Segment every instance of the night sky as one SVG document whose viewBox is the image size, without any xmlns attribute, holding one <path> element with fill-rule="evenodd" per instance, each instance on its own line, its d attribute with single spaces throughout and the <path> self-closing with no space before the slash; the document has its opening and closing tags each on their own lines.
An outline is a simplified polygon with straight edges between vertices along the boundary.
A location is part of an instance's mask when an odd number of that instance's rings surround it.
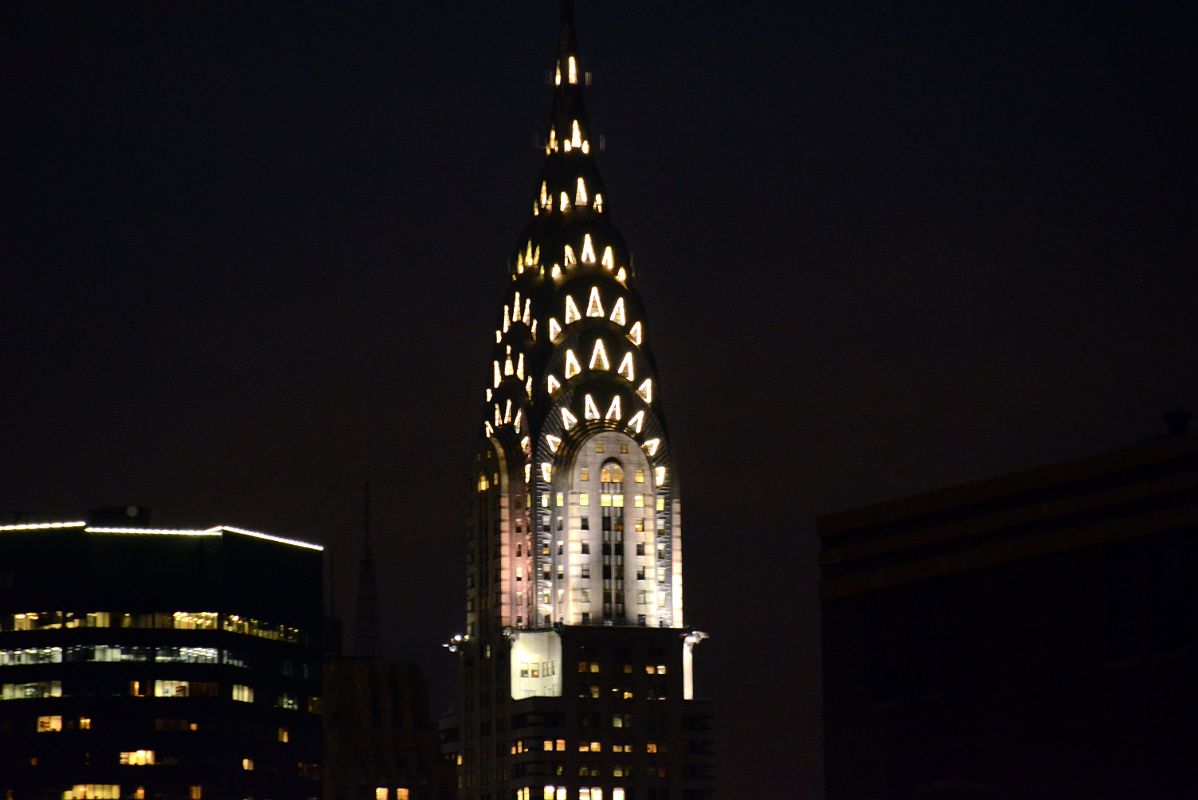
<svg viewBox="0 0 1198 800">
<path fill-rule="evenodd" d="M 816 515 L 1132 443 L 1163 433 L 1160 412 L 1177 404 L 1198 410 L 1194 22 L 1182 3 L 804 3 L 582 1 L 577 14 L 593 129 L 607 136 L 600 158 L 611 214 L 635 253 L 682 487 L 688 621 L 712 634 L 696 655 L 701 692 L 716 697 L 721 798 L 752 775 L 757 797 L 809 797 L 821 787 Z M 146 504 L 161 525 L 228 523 L 326 543 L 337 556 L 336 610 L 352 618 L 362 481 L 372 481 L 385 651 L 429 671 L 437 714 L 452 702 L 455 662 L 438 644 L 463 626 L 467 465 L 481 422 L 491 339 L 512 247 L 529 214 L 549 108 L 557 3 L 477 1 L 339 6 L 311 3 L 4 4 L 0 12 L 0 170 L 0 508 L 62 519 L 101 504 Z"/>
</svg>

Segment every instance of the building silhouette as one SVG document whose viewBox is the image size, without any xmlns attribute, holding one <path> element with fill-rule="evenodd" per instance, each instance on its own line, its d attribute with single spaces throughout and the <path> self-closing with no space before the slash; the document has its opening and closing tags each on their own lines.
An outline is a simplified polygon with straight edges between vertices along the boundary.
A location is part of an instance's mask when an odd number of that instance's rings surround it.
<svg viewBox="0 0 1198 800">
<path fill-rule="evenodd" d="M 1198 796 L 1198 694 L 1193 677 L 1198 669 L 1198 596 L 1192 579 L 1198 564 L 1198 438 L 1186 433 L 1187 416 L 1170 413 L 1170 436 L 1112 453 L 1024 471 L 820 518 L 822 574 L 826 789 L 828 798 L 1142 798 Z"/>
<path fill-rule="evenodd" d="M 349 658 L 332 651 L 325 666 L 324 729 L 324 800 L 451 800 L 453 796 L 453 771 L 440 754 L 437 729 L 432 720 L 429 690 L 423 672 L 413 663 L 385 659 L 382 655 L 375 570 L 370 538 L 370 484 L 365 485 L 363 537 L 355 609 L 354 653 Z"/>
<path fill-rule="evenodd" d="M 458 717 L 444 727 L 446 746 L 458 766 L 460 797 L 478 800 L 677 800 L 710 796 L 712 762 L 710 706 L 694 697 L 692 649 L 705 635 L 687 627 L 684 621 L 680 499 L 646 315 L 629 251 L 611 220 L 608 194 L 595 163 L 596 142 L 582 102 L 587 76 L 579 58 L 571 3 L 564 1 L 559 46 L 553 70 L 553 106 L 544 144 L 545 162 L 531 198 L 532 218 L 515 245 L 500 314 L 496 318 L 479 441 L 471 469 L 466 580 L 466 628 L 449 646 L 461 655 L 462 699 Z"/>
<path fill-rule="evenodd" d="M 0 796 L 6 800 L 78 798 L 153 798 L 163 800 L 222 800 L 226 798 L 306 799 L 320 796 L 321 724 L 321 547 L 227 526 L 196 530 L 152 528 L 145 508 L 94 511 L 87 521 L 30 522 L 0 526 Z"/>
</svg>

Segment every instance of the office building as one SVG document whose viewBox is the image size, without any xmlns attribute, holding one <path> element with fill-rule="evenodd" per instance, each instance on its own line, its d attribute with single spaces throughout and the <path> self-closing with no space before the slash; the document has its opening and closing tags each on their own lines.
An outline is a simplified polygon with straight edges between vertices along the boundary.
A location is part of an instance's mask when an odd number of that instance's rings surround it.
<svg viewBox="0 0 1198 800">
<path fill-rule="evenodd" d="M 1198 721 L 1194 675 L 1198 668 L 1198 595 L 1193 586 L 1198 563 L 1198 438 L 1185 433 L 1186 416 L 1170 414 L 1171 435 L 1120 451 L 1036 468 L 820 518 L 821 539 L 826 785 L 828 800 L 868 798 L 1130 798 L 1198 796 Z"/>
<path fill-rule="evenodd" d="M 145 508 L 94 511 L 87 519 L 0 525 L 0 797 L 10 800 L 109 798 L 303 800 L 320 797 L 321 723 L 321 548 L 316 545 L 228 526 L 194 529 L 152 528 Z"/>
</svg>

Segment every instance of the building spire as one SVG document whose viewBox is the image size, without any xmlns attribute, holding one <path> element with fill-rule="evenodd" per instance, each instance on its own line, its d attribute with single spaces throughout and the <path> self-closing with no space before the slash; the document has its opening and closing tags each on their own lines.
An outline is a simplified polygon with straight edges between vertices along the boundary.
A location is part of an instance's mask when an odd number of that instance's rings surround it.
<svg viewBox="0 0 1198 800">
<path fill-rule="evenodd" d="M 363 515 L 363 549 L 359 567 L 359 579 L 355 626 L 355 656 L 365 659 L 378 659 L 381 654 L 380 636 L 378 623 L 377 590 L 375 575 L 375 568 L 370 545 L 370 482 L 364 483 Z"/>
</svg>

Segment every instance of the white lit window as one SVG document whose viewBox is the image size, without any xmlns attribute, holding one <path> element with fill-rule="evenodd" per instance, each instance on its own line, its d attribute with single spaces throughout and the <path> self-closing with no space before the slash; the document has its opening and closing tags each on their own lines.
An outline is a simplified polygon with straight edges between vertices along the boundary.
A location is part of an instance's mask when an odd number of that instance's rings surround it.
<svg viewBox="0 0 1198 800">
<path fill-rule="evenodd" d="M 660 446 L 660 439 L 654 438 L 646 441 L 643 446 L 650 457 L 655 456 Z"/>
<path fill-rule="evenodd" d="M 655 468 L 655 484 L 660 487 L 666 482 L 667 469 L 665 466 L 659 466 Z"/>
<path fill-rule="evenodd" d="M 580 177 L 577 179 L 575 203 L 577 205 L 586 205 L 588 201 L 588 197 L 584 178 Z"/>
<path fill-rule="evenodd" d="M 642 344 L 643 337 L 642 328 L 642 323 L 639 320 L 632 325 L 627 335 L 629 339 L 639 346 Z"/>
<path fill-rule="evenodd" d="M 589 369 L 595 369 L 610 370 L 610 363 L 602 340 L 597 338 L 589 361 Z"/>
<path fill-rule="evenodd" d="M 622 415 L 621 406 L 621 400 L 618 394 L 613 397 L 613 398 L 609 407 L 605 415 L 605 420 L 620 420 Z"/>
<path fill-rule="evenodd" d="M 604 317 L 604 310 L 601 301 L 598 287 L 592 287 L 589 297 L 586 315 L 589 317 Z"/>
<path fill-rule="evenodd" d="M 565 360 L 565 378 L 568 380 L 581 372 L 581 367 L 572 349 L 567 349 Z"/>
<path fill-rule="evenodd" d="M 596 259 L 591 236 L 588 232 L 584 237 L 581 255 L 581 260 L 585 263 L 594 264 Z M 601 311 L 600 316 L 603 316 Z"/>
<path fill-rule="evenodd" d="M 578 82 L 577 71 L 577 65 L 575 57 L 572 55 L 568 57 L 568 79 L 570 84 L 575 84 Z M 577 129 L 577 122 L 574 123 Z"/>
<path fill-rule="evenodd" d="M 586 394 L 584 398 L 584 418 L 588 420 L 596 420 L 600 419 L 600 414 L 591 394 Z"/>
<path fill-rule="evenodd" d="M 594 201 L 594 207 L 596 211 L 602 213 L 603 209 L 603 197 L 601 193 L 596 193 Z"/>
<path fill-rule="evenodd" d="M 549 374 L 546 381 L 547 385 L 547 390 L 551 395 L 560 388 L 560 383 L 554 375 Z"/>
<path fill-rule="evenodd" d="M 564 314 L 565 324 L 568 325 L 581 319 L 581 315 L 576 304 L 571 296 L 567 295 L 565 302 L 565 309 Z"/>
<path fill-rule="evenodd" d="M 635 377 L 633 359 L 631 350 L 624 355 L 617 370 L 618 374 L 625 378 L 630 382 L 634 381 Z"/>
<path fill-rule="evenodd" d="M 555 341 L 561 335 L 561 327 L 555 318 L 551 317 L 549 321 L 549 336 L 551 341 Z"/>
<path fill-rule="evenodd" d="M 642 432 L 644 421 L 644 409 L 638 411 L 628 420 L 627 425 L 635 430 L 638 434 Z"/>
<path fill-rule="evenodd" d="M 601 264 L 609 271 L 614 269 L 614 255 L 612 247 L 609 245 L 604 248 Z M 596 200 L 597 206 L 599 202 L 599 196 L 597 196 Z M 619 324 L 623 324 L 622 320 Z"/>
<path fill-rule="evenodd" d="M 637 388 L 637 393 L 644 399 L 646 403 L 651 403 L 653 395 L 652 384 L 652 379 L 647 379 Z"/>
<path fill-rule="evenodd" d="M 559 437 L 548 434 L 546 434 L 545 439 L 550 448 L 551 452 L 556 453 L 561 444 L 561 440 Z"/>
<path fill-rule="evenodd" d="M 577 419 L 566 407 L 561 410 L 563 425 L 566 430 L 571 430 L 577 423 Z"/>
</svg>

